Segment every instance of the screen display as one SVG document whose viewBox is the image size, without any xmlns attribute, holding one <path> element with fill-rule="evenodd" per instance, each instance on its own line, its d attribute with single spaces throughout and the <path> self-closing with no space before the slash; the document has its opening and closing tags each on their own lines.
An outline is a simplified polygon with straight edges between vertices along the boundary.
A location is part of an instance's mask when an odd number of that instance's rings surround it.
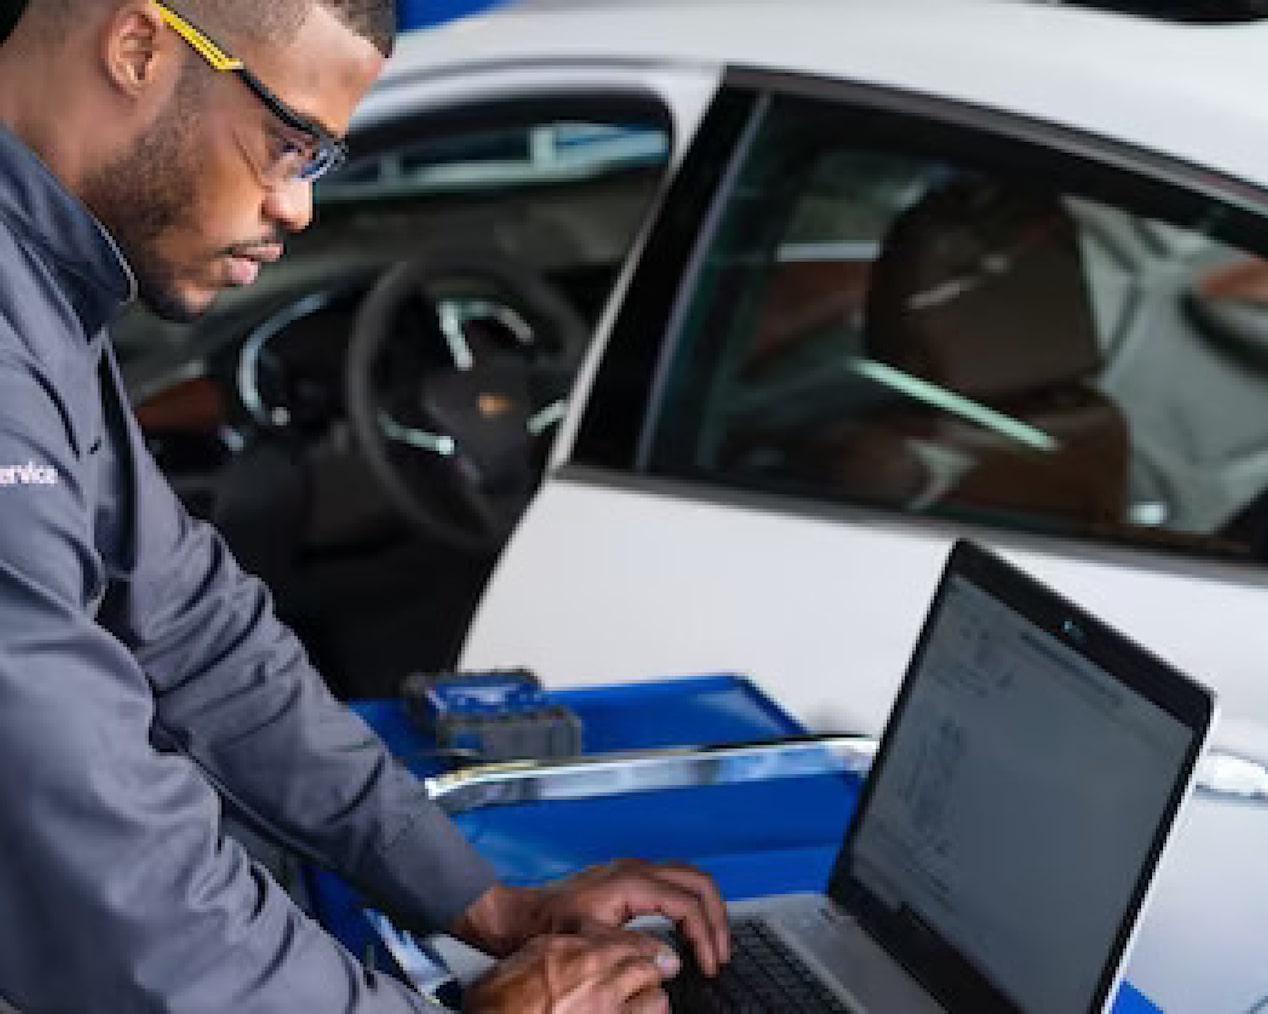
<svg viewBox="0 0 1268 1014">
<path fill-rule="evenodd" d="M 1088 1010 L 1191 747 L 1193 734 L 1184 724 L 964 578 L 951 577 L 896 724 L 854 839 L 852 876 L 887 908 L 904 911 L 937 934 L 1022 1009 L 1043 1014 Z"/>
</svg>

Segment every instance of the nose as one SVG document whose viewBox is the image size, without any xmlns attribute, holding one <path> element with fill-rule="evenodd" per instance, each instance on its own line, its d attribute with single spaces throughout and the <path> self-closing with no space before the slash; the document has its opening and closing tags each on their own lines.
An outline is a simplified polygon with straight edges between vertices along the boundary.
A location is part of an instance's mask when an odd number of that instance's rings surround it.
<svg viewBox="0 0 1268 1014">
<path fill-rule="evenodd" d="M 278 223 L 287 231 L 293 233 L 303 232 L 311 223 L 313 214 L 312 185 L 310 181 L 294 180 L 270 189 L 266 194 L 264 210 L 269 220 Z"/>
</svg>

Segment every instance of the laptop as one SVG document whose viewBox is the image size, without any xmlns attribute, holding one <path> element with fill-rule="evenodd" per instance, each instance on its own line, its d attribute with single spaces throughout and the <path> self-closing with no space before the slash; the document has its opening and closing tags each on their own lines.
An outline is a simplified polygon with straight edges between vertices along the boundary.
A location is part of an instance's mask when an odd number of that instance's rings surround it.
<svg viewBox="0 0 1268 1014">
<path fill-rule="evenodd" d="M 1212 693 L 1052 591 L 975 545 L 961 540 L 950 556 L 825 893 L 765 897 L 730 905 L 735 945 L 731 965 L 714 981 L 689 968 L 667 986 L 674 1012 L 722 1011 L 975 1012 L 1097 1013 L 1110 1009 L 1162 850 L 1193 783 L 1195 766 L 1215 718 Z"/>
</svg>

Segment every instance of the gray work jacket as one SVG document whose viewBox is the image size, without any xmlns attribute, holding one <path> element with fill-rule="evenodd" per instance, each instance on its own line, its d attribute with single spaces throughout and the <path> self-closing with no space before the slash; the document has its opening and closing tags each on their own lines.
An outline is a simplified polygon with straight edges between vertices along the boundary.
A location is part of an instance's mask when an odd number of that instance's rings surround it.
<svg viewBox="0 0 1268 1014">
<path fill-rule="evenodd" d="M 276 620 L 266 588 L 240 570 L 215 531 L 189 517 L 152 461 L 128 408 L 104 330 L 132 295 L 132 276 L 105 230 L 20 141 L 0 127 L 0 996 L 27 1014 L 167 1012 L 210 1014 L 382 1014 L 433 1009 L 393 980 L 366 971 L 305 915 L 220 827 L 225 799 L 268 833 L 341 871 L 409 924 L 447 925 L 494 881 L 490 870 L 361 721 L 331 698 L 294 636 Z"/>
</svg>

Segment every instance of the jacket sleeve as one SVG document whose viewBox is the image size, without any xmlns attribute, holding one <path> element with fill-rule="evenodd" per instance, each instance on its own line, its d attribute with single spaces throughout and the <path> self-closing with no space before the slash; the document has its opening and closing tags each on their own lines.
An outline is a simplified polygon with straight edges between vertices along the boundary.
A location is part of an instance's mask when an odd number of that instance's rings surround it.
<svg viewBox="0 0 1268 1014">
<path fill-rule="evenodd" d="M 215 529 L 189 516 L 145 448 L 129 410 L 121 408 L 135 458 L 138 543 L 126 595 L 123 635 L 154 688 L 161 725 L 247 816 L 283 842 L 297 844 L 312 857 L 341 872 L 409 927 L 430 930 L 446 927 L 495 882 L 495 875 L 427 795 L 421 782 L 394 760 L 365 723 L 333 698 L 292 632 L 277 620 L 265 585 L 242 571 Z M 123 396 L 118 382 L 105 398 L 116 403 Z"/>
<path fill-rule="evenodd" d="M 0 764 L 0 841 L 0 995 L 22 1010 L 123 1014 L 160 1011 L 175 1014 L 290 1014 L 297 1011 L 351 1014 L 402 1014 L 430 1008 L 397 982 L 364 970 L 219 832 L 221 803 L 189 756 L 155 747 L 155 728 L 173 725 L 215 766 L 282 811 L 312 804 L 320 817 L 359 829 L 335 834 L 363 871 L 394 866 L 384 856 L 417 825 L 393 821 L 411 790 L 394 775 L 369 736 L 326 700 L 287 637 L 267 617 L 263 595 L 232 569 L 214 537 L 189 528 L 170 504 L 163 513 L 175 566 L 161 628 L 145 647 L 147 664 L 171 663 L 165 694 L 158 696 L 128 646 L 106 632 L 91 616 L 106 577 L 91 531 L 90 496 L 57 399 L 32 369 L 0 361 Z M 306 781 L 311 771 L 324 788 L 256 789 L 256 781 Z M 271 769 L 245 776 L 251 762 Z"/>
</svg>

